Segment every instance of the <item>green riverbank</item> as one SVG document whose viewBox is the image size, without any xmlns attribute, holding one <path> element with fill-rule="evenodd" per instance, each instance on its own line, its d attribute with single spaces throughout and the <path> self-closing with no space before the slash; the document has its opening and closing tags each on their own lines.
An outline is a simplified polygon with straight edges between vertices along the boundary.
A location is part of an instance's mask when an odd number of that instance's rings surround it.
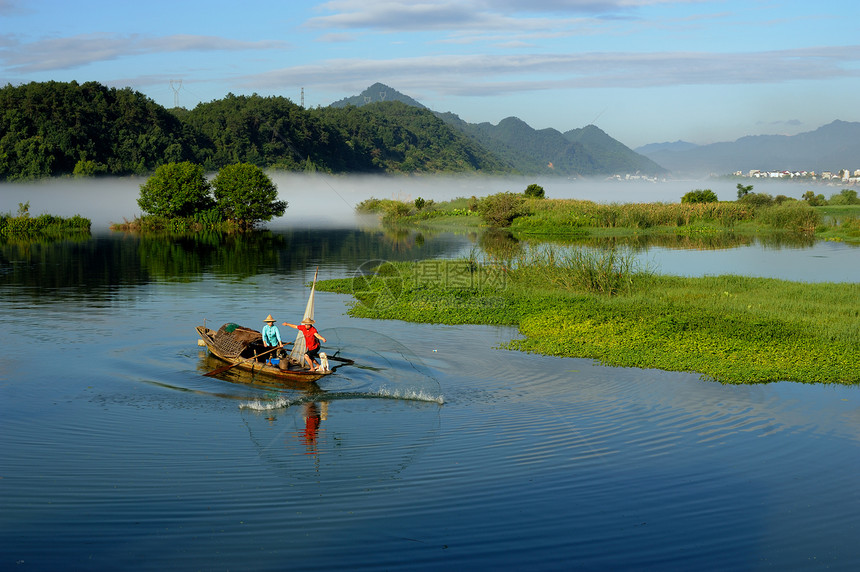
<svg viewBox="0 0 860 572">
<path fill-rule="evenodd" d="M 439 203 L 417 199 L 414 204 L 391 200 L 369 199 L 356 206 L 359 213 L 378 213 L 385 224 L 427 229 L 446 230 L 454 229 L 475 230 L 488 227 L 505 228 L 518 240 L 541 239 L 577 241 L 587 237 L 675 236 L 750 236 L 778 233 L 835 241 L 860 242 L 860 204 L 812 206 L 805 201 L 790 199 L 778 201 L 767 195 L 752 194 L 740 201 L 700 203 L 648 203 L 602 204 L 587 200 L 530 198 L 512 193 L 502 193 L 482 198 L 461 198 Z"/>
<path fill-rule="evenodd" d="M 720 382 L 738 384 L 780 381 L 852 384 L 860 382 L 860 305 L 860 284 L 840 283 L 815 284 L 733 276 L 694 278 L 652 275 L 631 268 L 625 259 L 610 253 L 597 260 L 545 257 L 507 265 L 480 265 L 473 261 L 430 260 L 412 263 L 385 263 L 374 276 L 329 280 L 318 283 L 318 290 L 350 294 L 356 299 L 348 314 L 358 317 L 444 324 L 490 324 L 516 326 L 522 337 L 507 344 L 509 349 L 557 356 L 594 359 L 606 365 L 696 372 Z"/>
</svg>

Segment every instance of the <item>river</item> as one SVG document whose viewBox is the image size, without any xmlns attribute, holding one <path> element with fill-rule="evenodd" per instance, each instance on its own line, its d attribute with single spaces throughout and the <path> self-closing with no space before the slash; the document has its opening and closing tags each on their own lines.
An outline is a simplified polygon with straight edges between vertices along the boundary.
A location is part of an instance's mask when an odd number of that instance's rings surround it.
<svg viewBox="0 0 860 572">
<path fill-rule="evenodd" d="M 235 322 L 258 329 L 267 313 L 284 322 L 300 318 L 315 267 L 323 278 L 350 276 L 366 261 L 456 257 L 475 248 L 476 238 L 467 234 L 388 233 L 353 217 L 350 205 L 375 193 L 366 182 L 330 179 L 312 193 L 284 196 L 292 205 L 283 219 L 248 237 L 211 234 L 166 239 L 110 233 L 107 223 L 133 216 L 133 180 L 99 182 L 83 200 L 85 184 L 74 181 L 0 187 L 0 212 L 30 199 L 32 213 L 81 214 L 94 220 L 93 236 L 82 240 L 3 243 L 0 252 L 0 569 L 33 570 L 423 569 L 456 568 L 552 570 L 854 569 L 860 557 L 855 460 L 860 448 L 859 388 L 788 383 L 729 387 L 686 373 L 603 367 L 588 360 L 552 358 L 497 349 L 518 334 L 514 328 L 429 325 L 355 319 L 346 315 L 351 297 L 318 292 L 315 317 L 330 349 L 357 360 L 311 387 L 275 387 L 232 371 L 214 378 L 201 375 L 220 365 L 197 346 L 194 325 Z M 740 273 L 819 281 L 858 281 L 860 249 L 834 243 L 780 245 L 754 243 L 711 250 L 645 248 L 641 255 L 669 273 Z M 473 193 L 448 183 L 434 195 L 432 182 L 400 180 L 385 192 L 441 199 Z"/>
</svg>

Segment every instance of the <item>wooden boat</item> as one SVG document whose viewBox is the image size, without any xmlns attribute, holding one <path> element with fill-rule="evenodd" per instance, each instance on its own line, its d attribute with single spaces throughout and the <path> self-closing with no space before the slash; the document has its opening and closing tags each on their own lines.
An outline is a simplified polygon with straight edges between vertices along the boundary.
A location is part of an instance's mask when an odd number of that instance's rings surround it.
<svg viewBox="0 0 860 572">
<path fill-rule="evenodd" d="M 240 369 L 259 375 L 291 381 L 313 382 L 333 373 L 334 369 L 323 371 L 311 371 L 304 365 L 286 356 L 279 358 L 273 356 L 274 352 L 259 356 L 268 349 L 262 345 L 262 334 L 258 331 L 227 323 L 216 331 L 203 326 L 196 326 L 197 332 L 212 355 Z M 283 365 L 281 360 L 287 361 Z"/>
<path fill-rule="evenodd" d="M 231 323 L 224 324 L 216 331 L 206 328 L 205 321 L 203 326 L 196 326 L 196 331 L 211 354 L 231 365 L 219 370 L 223 371 L 232 367 L 273 378 L 295 382 L 314 382 L 332 373 L 340 366 L 354 363 L 351 360 L 335 356 L 327 356 L 327 360 L 337 361 L 339 365 L 321 370 L 311 370 L 307 368 L 304 357 L 306 347 L 303 334 L 299 331 L 288 356 L 282 351 L 271 351 L 263 345 L 261 332 Z M 313 319 L 315 286 L 317 275 L 316 271 L 314 277 L 303 319 Z M 212 375 L 220 371 L 216 370 L 205 375 Z M 321 351 L 320 358 L 324 355 Z"/>
</svg>

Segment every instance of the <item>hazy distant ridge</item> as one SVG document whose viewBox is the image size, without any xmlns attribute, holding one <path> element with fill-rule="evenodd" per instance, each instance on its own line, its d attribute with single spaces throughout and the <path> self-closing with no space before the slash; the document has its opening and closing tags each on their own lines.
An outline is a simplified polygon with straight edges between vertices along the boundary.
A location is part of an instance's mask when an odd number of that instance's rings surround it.
<svg viewBox="0 0 860 572">
<path fill-rule="evenodd" d="M 860 168 L 860 123 L 836 120 L 815 130 L 791 136 L 777 135 L 746 136 L 731 142 L 723 142 L 699 146 L 679 141 L 674 143 L 652 144 L 637 148 L 637 152 L 653 160 L 678 175 L 727 174 L 737 171 L 747 172 L 751 170 L 824 171 L 852 170 Z"/>
</svg>

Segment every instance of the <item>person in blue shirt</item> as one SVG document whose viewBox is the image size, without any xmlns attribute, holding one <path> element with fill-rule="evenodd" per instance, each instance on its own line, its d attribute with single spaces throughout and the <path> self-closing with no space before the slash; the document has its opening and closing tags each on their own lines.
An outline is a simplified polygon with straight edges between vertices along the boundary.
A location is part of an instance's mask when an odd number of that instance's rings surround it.
<svg viewBox="0 0 860 572">
<path fill-rule="evenodd" d="M 276 320 L 269 314 L 264 321 L 266 324 L 262 329 L 262 337 L 263 343 L 267 350 L 276 346 L 280 348 L 283 347 L 283 343 L 281 339 L 279 329 L 275 324 Z M 273 357 L 278 357 L 275 355 L 269 355 L 267 361 L 268 361 Z M 280 349 L 271 353 L 276 354 L 280 353 Z"/>
</svg>

